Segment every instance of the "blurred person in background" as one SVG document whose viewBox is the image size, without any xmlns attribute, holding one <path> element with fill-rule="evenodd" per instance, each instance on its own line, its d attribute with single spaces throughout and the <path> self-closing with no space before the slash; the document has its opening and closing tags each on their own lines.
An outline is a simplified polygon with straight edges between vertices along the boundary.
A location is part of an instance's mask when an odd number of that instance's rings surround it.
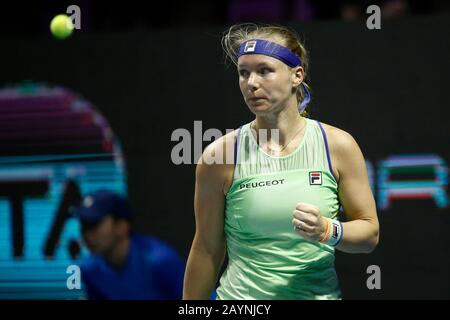
<svg viewBox="0 0 450 320">
<path fill-rule="evenodd" d="M 91 254 L 81 262 L 81 276 L 88 299 L 137 300 L 176 300 L 181 299 L 184 268 L 184 264 L 177 252 L 167 244 L 152 237 L 140 235 L 132 231 L 131 223 L 132 217 L 132 211 L 127 199 L 117 194 L 107 190 L 100 190 L 84 198 L 80 207 L 75 210 L 81 222 L 83 239 Z"/>
</svg>

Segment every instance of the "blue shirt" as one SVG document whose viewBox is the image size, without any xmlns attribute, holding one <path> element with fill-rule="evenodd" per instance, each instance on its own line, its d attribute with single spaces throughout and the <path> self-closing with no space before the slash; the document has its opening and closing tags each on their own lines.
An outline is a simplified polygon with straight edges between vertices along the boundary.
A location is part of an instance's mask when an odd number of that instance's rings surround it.
<svg viewBox="0 0 450 320">
<path fill-rule="evenodd" d="M 92 255 L 83 260 L 81 264 L 81 275 L 88 298 L 89 299 L 136 300 L 176 300 L 181 299 L 182 294 L 184 271 L 185 266 L 177 252 L 168 245 L 163 242 L 151 237 L 132 234 L 131 238 L 129 255 L 125 264 L 120 270 L 112 268 L 102 257 Z"/>
</svg>

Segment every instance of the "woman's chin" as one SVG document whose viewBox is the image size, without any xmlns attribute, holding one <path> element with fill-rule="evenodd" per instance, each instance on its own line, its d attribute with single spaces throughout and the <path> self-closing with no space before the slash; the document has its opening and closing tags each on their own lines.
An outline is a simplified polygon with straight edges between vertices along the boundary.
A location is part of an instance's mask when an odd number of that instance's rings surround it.
<svg viewBox="0 0 450 320">
<path fill-rule="evenodd" d="M 256 114 L 264 114 L 270 111 L 271 107 L 266 104 L 262 103 L 259 104 L 255 103 L 249 103 L 248 106 L 251 112 L 255 113 Z"/>
</svg>

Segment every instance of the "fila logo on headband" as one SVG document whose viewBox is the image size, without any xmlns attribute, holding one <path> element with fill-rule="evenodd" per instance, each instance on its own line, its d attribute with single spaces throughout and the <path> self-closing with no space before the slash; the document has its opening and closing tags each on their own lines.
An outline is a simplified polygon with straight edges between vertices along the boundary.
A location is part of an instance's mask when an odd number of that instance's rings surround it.
<svg viewBox="0 0 450 320">
<path fill-rule="evenodd" d="M 312 171 L 314 172 L 309 172 L 309 179 L 310 185 L 322 185 L 322 172 L 316 171 Z"/>
<path fill-rule="evenodd" d="M 250 52 L 254 52 L 255 50 L 257 41 L 254 40 L 246 42 L 244 49 L 244 53 Z"/>
</svg>

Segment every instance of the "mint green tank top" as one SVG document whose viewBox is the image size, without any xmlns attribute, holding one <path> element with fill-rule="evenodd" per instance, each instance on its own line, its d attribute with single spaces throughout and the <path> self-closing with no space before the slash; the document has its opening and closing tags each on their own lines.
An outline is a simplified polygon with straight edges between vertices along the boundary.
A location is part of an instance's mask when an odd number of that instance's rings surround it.
<svg viewBox="0 0 450 320">
<path fill-rule="evenodd" d="M 317 206 L 324 217 L 336 218 L 340 207 L 337 184 L 332 172 L 325 132 L 319 122 L 305 117 L 307 122 L 303 139 L 297 149 L 287 156 L 276 157 L 266 154 L 258 144 L 250 131 L 250 122 L 241 128 L 238 135 L 236 149 L 236 162 L 233 182 L 226 196 L 225 217 L 224 226 L 227 244 L 228 264 L 220 280 L 220 284 L 217 290 L 217 299 L 263 300 L 278 299 L 340 299 L 341 295 L 334 265 L 334 248 L 325 244 L 307 241 L 294 231 L 292 223 L 292 215 L 297 202 L 304 202 Z"/>
</svg>

